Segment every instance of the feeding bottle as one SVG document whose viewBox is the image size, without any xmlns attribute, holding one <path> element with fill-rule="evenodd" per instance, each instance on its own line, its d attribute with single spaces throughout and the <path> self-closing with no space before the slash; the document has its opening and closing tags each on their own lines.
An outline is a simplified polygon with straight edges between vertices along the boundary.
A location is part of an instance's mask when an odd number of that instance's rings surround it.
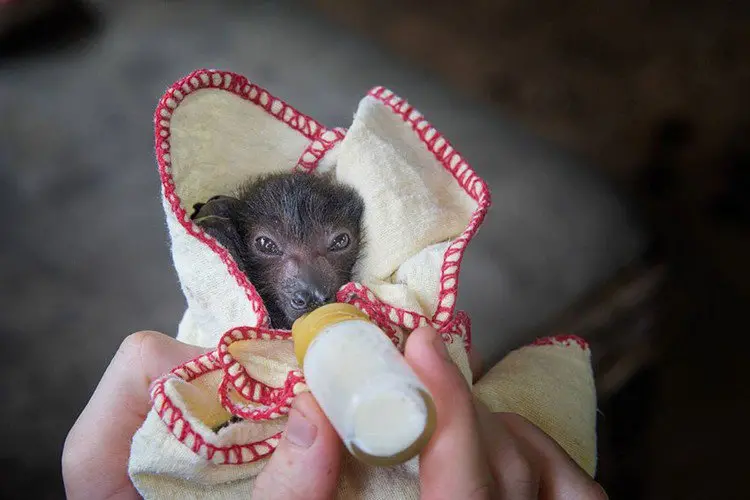
<svg viewBox="0 0 750 500">
<path fill-rule="evenodd" d="M 436 415 L 432 397 L 392 342 L 367 316 L 351 304 L 333 303 L 321 307 L 298 319 L 292 327 L 295 353 L 304 373 L 309 389 L 350 452 L 361 461 L 374 465 L 395 465 L 406 461 L 417 455 L 428 442 L 435 427 Z"/>
</svg>

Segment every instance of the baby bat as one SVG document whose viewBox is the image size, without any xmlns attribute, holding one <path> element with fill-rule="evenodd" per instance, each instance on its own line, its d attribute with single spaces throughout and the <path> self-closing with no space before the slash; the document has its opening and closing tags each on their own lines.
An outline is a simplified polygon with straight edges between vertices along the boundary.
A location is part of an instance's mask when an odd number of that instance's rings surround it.
<svg viewBox="0 0 750 500">
<path fill-rule="evenodd" d="M 304 173 L 285 173 L 268 175 L 248 182 L 239 189 L 235 196 L 214 196 L 205 203 L 195 204 L 192 219 L 226 248 L 257 290 L 269 313 L 272 327 L 279 329 L 290 329 L 293 322 L 303 314 L 334 300 L 338 289 L 351 280 L 353 268 L 359 256 L 363 243 L 361 222 L 365 204 L 360 195 L 352 188 L 336 181 L 329 175 L 316 175 Z"/>
</svg>

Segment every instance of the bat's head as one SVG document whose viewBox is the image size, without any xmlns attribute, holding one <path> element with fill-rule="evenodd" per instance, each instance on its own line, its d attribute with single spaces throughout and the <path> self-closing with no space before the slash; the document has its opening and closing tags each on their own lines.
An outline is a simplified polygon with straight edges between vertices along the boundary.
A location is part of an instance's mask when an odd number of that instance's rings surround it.
<svg viewBox="0 0 750 500">
<path fill-rule="evenodd" d="M 352 271 L 362 247 L 362 233 L 361 222 L 365 204 L 354 188 L 335 182 L 331 177 L 300 173 L 289 174 L 274 174 L 255 181 L 242 188 L 237 197 L 215 196 L 204 204 L 197 204 L 193 219 L 229 251 L 258 291 L 268 309 L 273 327 L 289 329 L 294 321 L 303 314 L 334 300 L 337 290 L 352 279 Z"/>
</svg>

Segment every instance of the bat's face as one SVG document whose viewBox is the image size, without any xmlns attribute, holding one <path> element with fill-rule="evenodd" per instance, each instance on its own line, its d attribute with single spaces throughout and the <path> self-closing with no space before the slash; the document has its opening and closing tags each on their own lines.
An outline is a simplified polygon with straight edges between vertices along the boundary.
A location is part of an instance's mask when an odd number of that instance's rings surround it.
<svg viewBox="0 0 750 500">
<path fill-rule="evenodd" d="M 335 294 L 340 287 L 351 280 L 352 269 L 356 261 L 359 249 L 359 241 L 357 227 L 340 224 L 315 224 L 307 230 L 302 238 L 290 233 L 283 221 L 269 224 L 256 224 L 247 233 L 246 244 L 249 248 L 249 272 L 261 295 L 270 297 L 286 319 L 284 327 L 289 327 L 299 316 L 335 299 Z"/>
<path fill-rule="evenodd" d="M 352 279 L 352 271 L 360 253 L 362 241 L 361 222 L 364 205 L 360 196 L 350 188 L 311 174 L 283 174 L 256 181 L 243 190 L 238 198 L 216 197 L 198 208 L 195 220 L 230 251 L 263 299 L 275 328 L 290 328 L 292 323 L 303 314 L 334 300 L 337 290 Z"/>
</svg>

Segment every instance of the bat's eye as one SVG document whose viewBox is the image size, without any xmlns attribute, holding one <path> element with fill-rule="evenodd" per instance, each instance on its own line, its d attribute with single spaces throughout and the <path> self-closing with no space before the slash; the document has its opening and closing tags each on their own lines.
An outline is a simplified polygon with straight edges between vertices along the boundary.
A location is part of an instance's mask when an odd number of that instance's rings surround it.
<svg viewBox="0 0 750 500">
<path fill-rule="evenodd" d="M 331 242 L 329 249 L 331 251 L 339 251 L 344 249 L 348 247 L 350 243 L 350 239 L 349 235 L 345 233 L 341 233 L 334 238 Z"/>
<path fill-rule="evenodd" d="M 269 238 L 265 237 L 258 237 L 255 241 L 255 245 L 258 250 L 263 253 L 271 255 L 281 255 L 281 252 L 277 245 L 274 241 Z"/>
</svg>

